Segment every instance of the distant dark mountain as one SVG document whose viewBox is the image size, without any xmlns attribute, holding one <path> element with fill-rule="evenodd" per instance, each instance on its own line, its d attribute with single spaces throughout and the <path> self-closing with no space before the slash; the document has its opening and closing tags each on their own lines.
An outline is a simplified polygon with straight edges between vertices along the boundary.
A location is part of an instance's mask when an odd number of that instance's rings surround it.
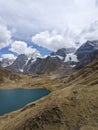
<svg viewBox="0 0 98 130">
<path fill-rule="evenodd" d="M 69 50 L 67 50 L 63 48 L 63 49 L 56 50 L 58 51 L 55 53 L 59 55 L 52 55 L 45 57 L 46 58 L 32 56 L 31 58 L 26 56 L 25 54 L 19 55 L 12 65 L 8 66 L 7 68 L 14 71 L 14 72 L 18 72 L 31 73 L 43 74 L 44 73 L 49 73 L 53 71 L 54 71 L 60 67 L 64 64 L 65 64 L 65 57 L 67 57 L 67 61 L 66 62 L 72 59 L 70 59 L 70 56 L 74 56 L 72 55 L 70 55 L 68 54 L 73 51 L 73 49 Z M 66 55 L 69 55 L 69 57 L 68 56 Z M 72 63 L 73 65 L 73 62 Z"/>
<path fill-rule="evenodd" d="M 79 61 L 78 65 L 82 67 L 88 64 L 94 60 L 98 54 L 98 41 L 88 41 L 84 44 L 78 49 L 77 50 L 75 54 L 76 54 Z"/>
<path fill-rule="evenodd" d="M 24 68 L 25 65 L 28 59 L 28 57 L 24 54 L 20 54 L 22 55 L 19 55 L 12 65 L 8 66 L 7 68 L 15 72 L 23 72 Z"/>
<path fill-rule="evenodd" d="M 52 52 L 51 55 L 54 56 L 52 55 L 57 55 L 61 56 L 65 58 L 67 55 L 67 54 L 72 53 L 76 52 L 75 51 L 75 48 L 60 48 L 62 49 L 58 49 L 56 52 Z"/>
<path fill-rule="evenodd" d="M 56 70 L 63 65 L 63 61 L 57 57 L 53 57 L 49 56 L 45 58 L 37 58 L 37 60 L 36 61 L 32 63 L 30 60 L 27 65 L 26 67 L 25 65 L 24 72 L 29 73 L 35 73 L 39 74 L 48 73 L 52 72 Z"/>
<path fill-rule="evenodd" d="M 20 54 L 13 64 L 7 67 L 9 69 L 14 71 L 15 72 L 16 72 L 33 73 L 31 74 L 35 73 L 38 74 L 48 73 L 54 71 L 63 65 L 63 61 L 57 57 L 53 57 L 49 56 L 45 58 L 38 58 L 34 60 L 35 59 L 31 58 L 29 59 L 26 55 L 22 54 L 21 56 Z"/>
<path fill-rule="evenodd" d="M 56 51 L 57 52 L 52 52 L 51 54 L 52 56 L 57 55 L 64 57 L 66 57 L 66 53 L 67 55 L 66 50 L 67 49 L 63 48 Z"/>
<path fill-rule="evenodd" d="M 40 57 L 42 56 L 38 53 L 40 52 L 35 51 L 35 52 L 29 55 L 23 54 L 19 55 L 13 63 L 13 65 L 12 63 L 9 67 L 8 65 L 7 68 L 15 72 L 24 72 L 24 68 L 26 68 L 26 66 L 30 67 L 28 66 L 32 64 L 31 63 L 35 62 L 38 57 Z"/>
<path fill-rule="evenodd" d="M 56 52 L 52 52 L 51 55 L 52 56 L 58 57 L 63 60 L 63 62 L 67 63 L 71 66 L 75 66 L 77 61 L 78 61 L 77 58 L 77 56 L 75 54 L 76 49 L 74 48 L 60 48 L 62 49 L 58 49 Z"/>
</svg>

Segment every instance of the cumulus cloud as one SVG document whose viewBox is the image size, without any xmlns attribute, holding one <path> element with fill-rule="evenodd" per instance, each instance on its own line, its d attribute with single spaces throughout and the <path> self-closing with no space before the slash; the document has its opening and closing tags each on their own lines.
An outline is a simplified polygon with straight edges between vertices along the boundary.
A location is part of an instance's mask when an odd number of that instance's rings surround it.
<svg viewBox="0 0 98 130">
<path fill-rule="evenodd" d="M 32 36 L 32 41 L 40 46 L 46 47 L 47 48 L 51 50 L 55 50 L 62 47 L 68 47 L 72 46 L 73 47 L 75 46 L 74 42 L 80 42 L 82 43 L 87 40 L 97 39 L 97 33 L 98 27 L 96 30 L 96 25 L 91 25 L 94 21 L 98 20 L 98 0 L 34 0 L 9 0 L 9 2 L 6 2 L 6 0 L 0 0 L 0 20 L 2 20 L 9 28 L 15 40 L 18 40 L 23 41 L 24 39 L 28 41 Z M 19 54 L 24 51 L 21 50 L 23 49 L 16 48 L 14 43 L 11 47 L 11 50 Z M 25 51 L 26 53 L 31 52 L 32 52 L 32 48 L 25 45 L 22 47 L 27 48 L 27 52 Z M 5 39 L 10 39 L 10 33 L 7 29 L 8 34 Z M 9 43 L 7 42 L 3 42 L 7 44 L 1 44 L 1 48 L 7 45 Z M 52 34 L 53 30 L 57 30 L 55 31 L 59 33 Z M 15 48 L 17 49 L 15 51 L 14 47 Z"/>
<path fill-rule="evenodd" d="M 79 32 L 78 31 L 74 32 L 76 31 L 73 32 L 70 28 L 66 28 L 66 31 L 63 33 L 59 33 L 59 35 L 56 31 L 50 32 L 49 31 L 41 32 L 39 33 L 34 36 L 32 36 L 32 42 L 40 46 L 42 46 L 48 49 L 52 50 L 56 50 L 60 48 L 64 48 L 77 47 L 75 43 L 80 43 L 79 46 L 84 43 L 88 40 L 98 40 L 98 20 L 95 21 L 87 26 L 86 28 Z"/>
<path fill-rule="evenodd" d="M 9 45 L 10 43 L 11 38 L 11 34 L 9 30 L 8 30 L 6 26 L 0 24 L 0 49 L 1 49 Z"/>
<path fill-rule="evenodd" d="M 31 46 L 28 47 L 27 43 L 22 41 L 15 41 L 11 44 L 11 48 L 9 50 L 18 54 L 25 54 L 29 56 L 31 55 L 32 57 L 33 54 L 37 54 L 40 55 L 38 51 L 34 48 L 30 47 Z"/>
<path fill-rule="evenodd" d="M 38 44 L 36 45 L 42 46 L 50 50 L 54 50 L 53 51 L 58 49 L 61 48 L 65 48 L 63 47 L 68 48 L 75 47 L 75 43 L 74 43 L 73 39 L 72 39 L 68 37 L 64 37 L 64 35 L 59 34 L 52 32 L 44 31 L 46 32 L 42 32 L 38 34 L 36 34 L 36 35 L 32 37 L 32 42 Z"/>
<path fill-rule="evenodd" d="M 55 29 L 57 30 L 64 31 L 66 27 L 67 26 L 68 26 L 72 29 L 73 33 L 75 31 L 82 31 L 87 25 L 91 24 L 91 22 L 95 21 L 98 15 L 98 5 L 98 0 L 34 0 L 36 1 L 32 0 L 9 0 L 9 2 L 6 2 L 6 0 L 0 0 L 0 15 L 7 25 L 11 27 L 9 28 L 15 28 L 16 32 L 12 35 L 14 35 L 14 37 L 25 39 L 26 38 L 30 38 L 31 35 L 42 31 Z"/>
<path fill-rule="evenodd" d="M 2 58 L 7 59 L 5 58 L 12 59 L 16 59 L 16 56 L 12 54 L 2 54 Z"/>
<path fill-rule="evenodd" d="M 80 42 L 81 44 L 80 45 L 88 40 L 92 40 L 90 41 L 94 40 L 98 40 L 98 21 L 94 21 L 94 22 L 87 26 L 88 27 L 81 31 L 81 32 L 76 38 L 76 40 Z"/>
</svg>

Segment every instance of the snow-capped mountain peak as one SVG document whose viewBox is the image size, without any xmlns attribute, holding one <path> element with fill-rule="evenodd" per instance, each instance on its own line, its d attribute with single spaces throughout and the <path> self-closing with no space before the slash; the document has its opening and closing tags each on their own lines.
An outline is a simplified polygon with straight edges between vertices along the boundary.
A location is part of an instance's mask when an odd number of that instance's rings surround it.
<svg viewBox="0 0 98 130">
<path fill-rule="evenodd" d="M 14 63 L 7 67 L 8 68 L 16 72 L 24 72 L 25 68 L 29 67 L 32 63 L 36 62 L 37 58 L 41 58 L 41 56 L 39 52 L 37 51 L 32 52 L 34 53 L 29 53 L 28 55 L 24 54 L 19 55 L 14 62 Z"/>
<path fill-rule="evenodd" d="M 6 67 L 12 64 L 15 60 L 15 59 L 4 58 L 0 60 L 0 66 L 5 67 Z"/>
</svg>

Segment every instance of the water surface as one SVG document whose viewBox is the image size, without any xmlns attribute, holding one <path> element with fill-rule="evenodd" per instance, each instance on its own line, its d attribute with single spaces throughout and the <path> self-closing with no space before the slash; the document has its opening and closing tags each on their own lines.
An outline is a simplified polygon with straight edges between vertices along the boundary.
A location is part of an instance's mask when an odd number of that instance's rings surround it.
<svg viewBox="0 0 98 130">
<path fill-rule="evenodd" d="M 46 95 L 50 93 L 50 91 L 46 89 L 13 89 L 9 90 L 0 90 L 0 115 L 2 115 L 9 112 L 19 109 L 23 107 L 27 104 L 31 102 L 35 101 Z"/>
</svg>

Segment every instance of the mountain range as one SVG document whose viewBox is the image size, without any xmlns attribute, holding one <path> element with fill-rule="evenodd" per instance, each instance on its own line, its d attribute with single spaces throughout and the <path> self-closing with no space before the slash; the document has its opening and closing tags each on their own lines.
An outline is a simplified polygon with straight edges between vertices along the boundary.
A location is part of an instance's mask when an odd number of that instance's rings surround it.
<svg viewBox="0 0 98 130">
<path fill-rule="evenodd" d="M 81 46 L 77 49 L 73 48 L 63 48 L 59 49 L 55 52 L 52 52 L 49 56 L 43 57 L 40 56 L 36 54 L 32 54 L 32 56 L 28 56 L 24 54 L 19 55 L 16 59 L 16 60 L 12 62 L 11 63 L 10 59 L 8 64 L 8 59 L 6 60 L 2 60 L 1 66 L 7 67 L 9 69 L 15 72 L 21 72 L 35 74 L 39 74 L 50 73 L 57 70 L 58 69 L 62 67 L 69 66 L 69 68 L 73 68 L 73 67 L 77 68 L 81 68 L 93 61 L 97 57 L 98 53 L 98 42 L 97 40 L 95 41 L 88 41 Z"/>
</svg>

